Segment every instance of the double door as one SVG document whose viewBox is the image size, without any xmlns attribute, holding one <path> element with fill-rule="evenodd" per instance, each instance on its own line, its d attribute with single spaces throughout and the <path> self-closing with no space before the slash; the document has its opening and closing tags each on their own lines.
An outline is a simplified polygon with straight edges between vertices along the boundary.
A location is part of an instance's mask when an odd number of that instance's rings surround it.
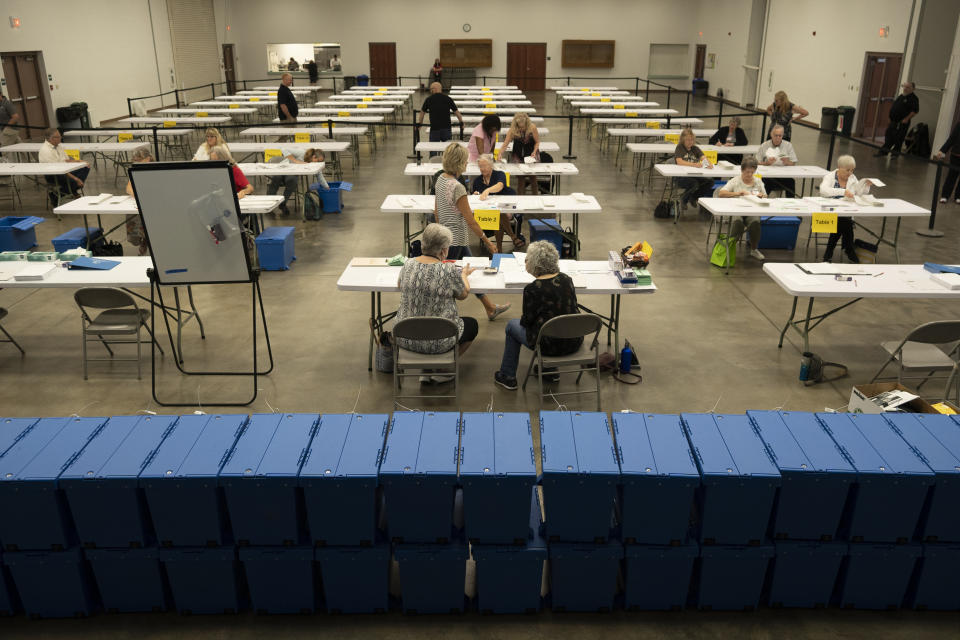
<svg viewBox="0 0 960 640">
<path fill-rule="evenodd" d="M 43 129 L 50 126 L 46 87 L 41 75 L 40 52 L 0 53 L 6 86 L 4 92 L 14 105 L 21 116 L 19 124 L 37 128 L 18 131 L 23 140 L 43 140 Z"/>
<path fill-rule="evenodd" d="M 507 43 L 507 85 L 516 85 L 523 91 L 545 90 L 546 63 L 546 43 Z"/>
</svg>

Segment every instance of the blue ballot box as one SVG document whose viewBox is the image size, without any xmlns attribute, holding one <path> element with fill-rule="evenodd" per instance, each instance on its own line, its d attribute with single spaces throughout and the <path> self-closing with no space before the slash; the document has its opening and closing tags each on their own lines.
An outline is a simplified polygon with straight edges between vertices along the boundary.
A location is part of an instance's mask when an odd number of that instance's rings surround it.
<svg viewBox="0 0 960 640">
<path fill-rule="evenodd" d="M 76 543 L 76 536 L 63 493 L 58 487 L 57 478 L 66 466 L 80 454 L 88 441 L 105 422 L 106 418 L 72 418 L 43 418 L 31 427 L 16 444 L 12 445 L 0 460 L 0 513 L 7 515 L 0 518 L 0 538 L 7 549 L 64 549 Z"/>
<path fill-rule="evenodd" d="M 95 610 L 96 602 L 87 566 L 79 549 L 75 548 L 63 551 L 22 551 L 5 553 L 3 559 L 11 574 L 23 608 L 28 616 L 36 618 L 64 618 L 90 615 Z"/>
<path fill-rule="evenodd" d="M 112 416 L 74 462 L 60 475 L 59 484 L 65 494 L 81 545 L 87 547 L 116 548 L 146 545 L 153 536 L 145 499 L 139 487 L 138 476 L 177 419 L 176 416 L 147 416 Z"/>
<path fill-rule="evenodd" d="M 461 447 L 462 455 L 459 470 L 460 481 L 462 485 L 465 527 L 467 537 L 470 542 L 483 544 L 504 543 L 526 544 L 530 536 L 530 492 L 536 480 L 536 471 L 529 413 L 487 413 L 464 413 L 462 419 Z"/>
<path fill-rule="evenodd" d="M 356 547 L 338 546 L 329 546 L 319 547 L 314 550 L 315 559 L 319 563 L 326 609 L 332 613 L 366 613 L 387 612 L 389 605 L 389 582 L 391 558 L 390 544 L 384 542 L 378 542 L 371 546 Z"/>
<path fill-rule="evenodd" d="M 466 604 L 465 587 L 466 563 L 469 556 L 466 540 L 455 538 L 444 544 L 430 544 L 402 543 L 395 545 L 394 554 L 399 566 L 399 577 L 402 594 L 402 604 L 404 612 L 421 614 L 463 612 Z"/>
<path fill-rule="evenodd" d="M 471 552 L 476 564 L 476 597 L 478 610 L 482 613 L 527 613 L 540 611 L 544 563 L 547 557 L 547 546 L 540 534 L 542 514 L 536 488 L 532 488 L 528 502 L 528 526 L 533 536 L 522 545 L 506 544 L 483 544 L 471 543 Z"/>
<path fill-rule="evenodd" d="M 3 554 L 0 550 L 0 617 L 11 616 L 17 612 L 18 608 L 15 597 L 15 593 L 9 573 L 3 562 Z"/>
<path fill-rule="evenodd" d="M 698 605 L 700 609 L 725 610 L 753 610 L 759 605 L 763 586 L 770 560 L 774 555 L 773 545 L 747 546 L 710 545 L 701 547 L 700 574 Z"/>
<path fill-rule="evenodd" d="M 179 418 L 151 460 L 140 474 L 140 485 L 144 491 L 160 546 L 196 546 L 225 544 L 230 540 L 228 519 L 224 500 L 218 487 L 217 476 L 247 419 L 246 415 L 186 415 Z"/>
<path fill-rule="evenodd" d="M 307 453 L 319 416 L 315 414 L 271 414 L 252 414 L 219 473 L 219 484 L 223 489 L 227 504 L 234 540 L 240 545 L 295 545 L 306 541 L 306 520 L 298 494 L 298 473 Z"/>
<path fill-rule="evenodd" d="M 182 614 L 210 614 L 237 613 L 241 608 L 239 589 L 239 568 L 235 547 L 211 548 L 186 547 L 161 549 L 160 554 L 170 585 L 176 609 Z"/>
<path fill-rule="evenodd" d="M 17 442 L 23 433 L 33 427 L 40 419 L 38 418 L 0 418 L 0 458 L 3 457 L 13 444 Z"/>
<path fill-rule="evenodd" d="M 850 540 L 874 542 L 904 542 L 910 540 L 915 532 L 928 489 L 934 482 L 933 474 L 891 427 L 881 414 L 843 414 L 817 413 L 818 417 L 844 451 L 847 457 L 857 470 L 857 488 L 854 500 L 848 503 L 853 509 L 846 515 Z"/>
<path fill-rule="evenodd" d="M 921 514 L 919 539 L 931 542 L 960 542 L 960 453 L 960 427 L 949 416 L 928 414 L 898 413 L 884 413 L 884 418 L 935 473 L 935 483 Z"/>
<path fill-rule="evenodd" d="M 953 611 L 960 610 L 960 591 L 957 587 L 957 577 L 960 573 L 960 544 L 924 544 L 920 570 L 912 600 L 913 606 L 918 609 L 946 610 Z"/>
<path fill-rule="evenodd" d="M 245 547 L 239 549 L 239 557 L 244 569 L 251 601 L 251 607 L 255 612 L 275 614 L 312 613 L 316 610 L 316 581 L 313 549 L 307 545 L 300 547 Z"/>
<path fill-rule="evenodd" d="M 626 572 L 624 606 L 629 610 L 678 610 L 685 607 L 687 600 L 695 562 L 699 555 L 699 546 L 695 543 L 678 545 L 650 545 L 628 544 L 624 545 Z"/>
<path fill-rule="evenodd" d="M 813 413 L 765 411 L 747 411 L 748 415 L 781 474 L 781 485 L 777 496 L 775 517 L 771 533 L 775 539 L 819 540 L 830 541 L 837 535 L 849 490 L 856 478 L 855 470 L 846 459 L 837 445 L 822 427 Z"/>
<path fill-rule="evenodd" d="M 695 492 L 700 483 L 700 477 L 678 416 L 634 413 L 611 414 L 619 458 L 622 482 L 622 536 L 626 543 L 660 544 L 682 544 L 687 539 Z"/>
<path fill-rule="evenodd" d="M 769 601 L 770 605 L 776 607 L 798 607 L 809 608 L 829 606 L 834 587 L 844 558 L 847 553 L 847 543 L 833 542 L 791 541 L 781 540 L 775 543 L 775 557 Z"/>
<path fill-rule="evenodd" d="M 610 611 L 614 607 L 621 561 L 624 555 L 623 545 L 616 540 L 603 543 L 550 542 L 549 547 L 551 596 L 551 606 L 554 611 L 576 611 L 587 612 Z"/>
<path fill-rule="evenodd" d="M 87 549 L 84 554 L 91 567 L 93 575 L 105 612 L 152 612 L 166 611 L 169 606 L 167 589 L 164 582 L 159 550 L 155 547 L 145 548 L 115 549 Z"/>
<path fill-rule="evenodd" d="M 388 532 L 391 540 L 406 542 L 444 542 L 452 539 L 454 503 L 459 455 L 459 414 L 451 412 L 403 412 L 393 414 L 386 442 L 380 476 L 384 492 Z"/>
<path fill-rule="evenodd" d="M 705 544 L 757 544 L 764 540 L 774 501 L 775 494 L 781 480 L 777 467 L 773 463 L 746 415 L 684 414 L 682 418 L 701 473 L 702 483 L 698 498 L 700 513 L 700 541 Z"/>
<path fill-rule="evenodd" d="M 841 578 L 843 584 L 840 597 L 840 605 L 845 608 L 872 609 L 896 609 L 902 606 L 917 559 L 922 555 L 922 546 L 917 544 L 886 544 L 850 543 L 848 553 L 849 559 L 845 576 Z"/>
<path fill-rule="evenodd" d="M 303 491 L 311 541 L 316 545 L 372 545 L 376 538 L 378 511 L 378 472 L 389 418 L 388 414 L 326 414 L 320 416 L 318 426 L 299 476 L 299 483 Z"/>
<path fill-rule="evenodd" d="M 614 511 L 619 473 L 612 437 L 606 414 L 597 412 L 576 412 L 540 411 L 542 474 L 547 537 L 549 541 L 579 541 L 602 542 L 611 537 L 611 529 L 615 524 Z"/>
</svg>

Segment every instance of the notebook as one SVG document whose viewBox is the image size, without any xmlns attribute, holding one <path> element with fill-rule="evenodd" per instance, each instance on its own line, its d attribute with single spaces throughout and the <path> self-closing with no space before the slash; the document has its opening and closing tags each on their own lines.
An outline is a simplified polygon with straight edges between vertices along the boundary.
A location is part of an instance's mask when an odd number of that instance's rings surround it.
<svg viewBox="0 0 960 640">
<path fill-rule="evenodd" d="M 84 256 L 77 258 L 68 264 L 69 269 L 95 270 L 109 270 L 120 264 L 119 261 Z"/>
</svg>

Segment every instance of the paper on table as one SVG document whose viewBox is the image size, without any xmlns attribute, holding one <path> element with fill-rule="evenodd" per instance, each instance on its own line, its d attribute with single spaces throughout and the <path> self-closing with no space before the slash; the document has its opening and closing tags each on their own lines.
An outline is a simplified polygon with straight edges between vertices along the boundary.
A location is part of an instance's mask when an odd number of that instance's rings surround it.
<svg viewBox="0 0 960 640">
<path fill-rule="evenodd" d="M 522 210 L 539 210 L 543 208 L 543 204 L 540 197 L 529 197 L 524 199 L 518 203 L 518 207 Z"/>
<path fill-rule="evenodd" d="M 535 280 L 534 276 L 525 271 L 513 270 L 505 270 L 501 269 L 500 273 L 502 274 L 504 283 L 507 286 L 513 286 L 529 284 Z"/>
<path fill-rule="evenodd" d="M 481 256 L 470 256 L 463 258 L 464 263 L 470 266 L 478 269 L 482 269 L 488 267 L 490 262 L 489 258 Z"/>
<path fill-rule="evenodd" d="M 387 262 L 387 258 L 377 257 L 353 257 L 349 266 L 357 267 L 362 266 L 386 266 Z"/>
<path fill-rule="evenodd" d="M 561 272 L 569 275 L 578 274 L 578 263 L 576 260 L 566 259 L 559 259 L 559 268 Z"/>
<path fill-rule="evenodd" d="M 525 252 L 513 251 L 513 255 L 518 264 L 525 264 L 527 254 Z"/>
<path fill-rule="evenodd" d="M 886 185 L 884 182 L 876 178 L 869 178 L 865 179 L 861 179 L 861 183 L 865 180 L 869 180 L 872 184 L 873 186 L 880 187 L 885 187 Z"/>
<path fill-rule="evenodd" d="M 571 278 L 575 288 L 587 288 L 588 287 L 586 276 L 578 274 L 574 274 Z"/>
<path fill-rule="evenodd" d="M 770 206 L 770 201 L 764 198 L 759 197 L 754 195 L 747 195 L 742 198 L 742 200 L 749 202 L 752 204 L 760 206 Z"/>
<path fill-rule="evenodd" d="M 101 204 L 107 200 L 108 200 L 114 196 L 109 193 L 100 193 L 91 204 Z"/>
</svg>

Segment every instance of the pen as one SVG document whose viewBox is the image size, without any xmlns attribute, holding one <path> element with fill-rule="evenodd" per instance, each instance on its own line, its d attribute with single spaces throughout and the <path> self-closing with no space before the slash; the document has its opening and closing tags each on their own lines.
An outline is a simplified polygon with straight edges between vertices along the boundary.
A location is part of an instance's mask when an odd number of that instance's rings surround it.
<svg viewBox="0 0 960 640">
<path fill-rule="evenodd" d="M 880 273 L 874 275 L 873 277 L 878 277 L 884 275 L 884 272 L 880 272 Z"/>
</svg>

